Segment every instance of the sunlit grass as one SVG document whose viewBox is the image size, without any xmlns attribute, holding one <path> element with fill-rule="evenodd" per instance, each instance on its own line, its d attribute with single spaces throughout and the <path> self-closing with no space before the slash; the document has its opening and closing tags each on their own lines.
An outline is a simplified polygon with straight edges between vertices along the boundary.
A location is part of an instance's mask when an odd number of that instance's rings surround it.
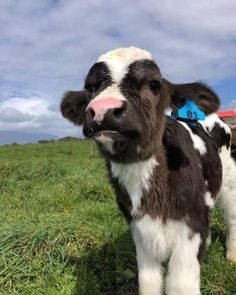
<svg viewBox="0 0 236 295">
<path fill-rule="evenodd" d="M 61 294 L 65 295 L 70 294 L 92 295 L 101 294 L 137 294 L 137 271 L 134 246 L 125 222 L 117 207 L 114 194 L 108 182 L 105 166 L 94 145 L 87 141 L 78 141 L 44 144 L 0 147 L 0 294 L 43 294 L 52 295 Z M 215 211 L 213 218 L 213 242 L 204 261 L 202 269 L 202 291 L 203 295 L 216 294 L 236 295 L 236 267 L 225 260 L 225 248 L 226 228 L 219 213 Z"/>
</svg>

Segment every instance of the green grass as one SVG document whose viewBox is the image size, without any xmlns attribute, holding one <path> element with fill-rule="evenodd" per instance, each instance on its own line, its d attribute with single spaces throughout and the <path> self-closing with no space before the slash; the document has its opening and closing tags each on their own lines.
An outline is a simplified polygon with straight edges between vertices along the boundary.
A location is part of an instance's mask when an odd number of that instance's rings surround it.
<svg viewBox="0 0 236 295">
<path fill-rule="evenodd" d="M 116 205 L 114 193 L 109 185 L 104 163 L 98 155 L 96 148 L 90 141 L 76 141 L 45 144 L 6 146 L 0 147 L 0 294 L 12 294 L 55 295 L 60 294 L 67 295 L 128 294 L 137 294 L 137 270 L 134 247 L 124 219 L 121 215 Z M 216 294 L 236 295 L 236 267 L 225 260 L 225 251 L 226 227 L 219 212 L 215 211 L 212 222 L 213 234 L 213 243 L 209 250 L 202 267 L 202 295 Z"/>
</svg>

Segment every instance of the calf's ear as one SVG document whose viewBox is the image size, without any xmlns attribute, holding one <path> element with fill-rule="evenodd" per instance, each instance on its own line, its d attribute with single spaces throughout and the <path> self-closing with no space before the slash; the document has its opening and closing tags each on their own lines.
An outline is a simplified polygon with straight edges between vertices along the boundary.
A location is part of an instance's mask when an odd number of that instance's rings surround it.
<svg viewBox="0 0 236 295">
<path fill-rule="evenodd" d="M 64 95 L 60 106 L 61 112 L 63 116 L 72 122 L 77 125 L 81 125 L 84 123 L 86 108 L 90 100 L 90 94 L 86 91 L 67 91 Z"/>
<path fill-rule="evenodd" d="M 210 87 L 205 84 L 201 82 L 188 83 L 184 84 L 174 84 L 167 80 L 163 79 L 164 84 L 166 84 L 171 100 L 170 107 L 175 108 L 181 108 L 184 104 L 186 99 L 192 99 L 205 114 L 210 114 L 215 112 L 219 109 L 220 103 L 219 97 L 217 95 Z"/>
</svg>

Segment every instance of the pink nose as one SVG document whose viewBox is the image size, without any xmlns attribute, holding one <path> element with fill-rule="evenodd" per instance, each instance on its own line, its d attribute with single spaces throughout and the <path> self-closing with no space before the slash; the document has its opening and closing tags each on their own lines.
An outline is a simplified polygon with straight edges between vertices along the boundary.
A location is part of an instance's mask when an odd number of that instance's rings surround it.
<svg viewBox="0 0 236 295">
<path fill-rule="evenodd" d="M 115 109 L 121 109 L 123 105 L 123 103 L 120 99 L 112 97 L 106 97 L 97 99 L 91 101 L 87 107 L 87 111 L 89 111 L 95 121 L 102 121 L 104 117 L 108 110 Z"/>
</svg>

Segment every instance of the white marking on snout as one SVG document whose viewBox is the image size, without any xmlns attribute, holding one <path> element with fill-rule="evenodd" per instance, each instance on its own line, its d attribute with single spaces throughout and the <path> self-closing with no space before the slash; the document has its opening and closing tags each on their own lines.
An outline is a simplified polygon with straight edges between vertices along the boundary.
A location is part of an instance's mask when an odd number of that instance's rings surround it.
<svg viewBox="0 0 236 295">
<path fill-rule="evenodd" d="M 116 84 L 112 84 L 112 85 L 107 87 L 96 96 L 91 102 L 94 101 L 101 99 L 103 99 L 105 97 L 115 97 L 113 98 L 121 101 L 125 101 L 127 100 L 123 94 L 122 94 L 120 89 Z"/>
<path fill-rule="evenodd" d="M 107 111 L 106 109 L 102 109 L 100 113 L 96 115 L 95 114 L 94 121 L 100 125 L 101 125 L 102 120 L 103 121 L 105 114 Z"/>
<path fill-rule="evenodd" d="M 106 97 L 114 97 L 114 100 L 118 100 L 122 102 L 127 100 L 121 92 L 117 85 L 113 84 L 112 85 L 107 87 L 107 88 L 100 92 L 98 96 L 97 96 L 92 100 L 91 101 L 87 107 L 86 111 L 87 109 L 88 111 L 89 106 L 95 101 L 102 99 L 103 99 Z M 99 125 L 104 118 L 104 117 L 107 111 L 107 110 L 105 107 L 104 110 L 100 111 L 101 112 L 97 115 L 95 115 L 94 119 Z"/>
<path fill-rule="evenodd" d="M 114 99 L 114 101 L 120 101 L 122 105 L 122 102 L 127 101 L 127 100 L 121 92 L 118 86 L 114 84 L 111 84 L 113 85 L 107 87 L 107 88 L 102 91 L 92 100 L 91 100 L 86 109 L 87 111 L 93 103 L 94 102 L 100 100 L 102 100 L 109 97 L 110 99 Z M 101 123 L 104 118 L 105 115 L 108 110 L 105 106 L 104 109 L 100 109 L 99 113 L 97 114 L 95 114 L 94 121 L 95 121 L 99 124 Z"/>
</svg>

